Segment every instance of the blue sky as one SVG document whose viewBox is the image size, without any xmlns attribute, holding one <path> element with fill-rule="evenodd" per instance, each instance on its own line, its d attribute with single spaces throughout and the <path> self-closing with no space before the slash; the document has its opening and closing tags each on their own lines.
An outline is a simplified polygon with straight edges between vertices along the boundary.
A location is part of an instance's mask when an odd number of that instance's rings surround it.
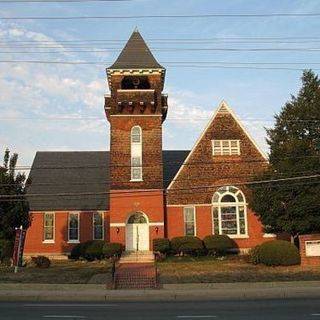
<svg viewBox="0 0 320 320">
<path fill-rule="evenodd" d="M 109 150 L 109 126 L 105 118 L 103 106 L 103 94 L 108 92 L 105 69 L 118 55 L 125 42 L 107 43 L 100 45 L 93 43 L 82 43 L 86 48 L 69 48 L 64 41 L 97 40 L 126 40 L 136 26 L 151 47 L 156 49 L 175 48 L 320 48 L 320 39 L 311 41 L 307 37 L 319 37 L 320 17 L 294 17 L 250 18 L 223 18 L 82 20 L 0 20 L 0 55 L 1 60 L 97 61 L 102 65 L 71 65 L 0 63 L 0 149 L 9 148 L 20 155 L 20 164 L 30 165 L 37 150 Z M 264 127 L 273 125 L 273 116 L 299 87 L 301 70 L 260 70 L 235 68 L 177 67 L 176 61 L 241 63 L 248 62 L 272 62 L 295 68 L 320 68 L 319 51 L 260 51 L 256 52 L 240 51 L 154 51 L 154 55 L 167 69 L 165 90 L 169 95 L 169 108 L 168 119 L 164 125 L 163 138 L 164 149 L 190 149 L 205 126 L 211 115 L 221 100 L 225 99 L 240 118 L 261 147 L 267 152 Z M 320 1 L 284 1 L 233 0 L 228 1 L 194 0 L 134 0 L 117 2 L 57 3 L 0 3 L 2 17 L 26 16 L 143 15 L 179 15 L 217 13 L 273 13 L 320 12 Z M 291 43 L 246 43 L 229 38 L 248 38 L 283 37 L 302 38 Z M 157 42 L 151 39 L 191 39 L 217 38 L 221 39 L 200 44 L 163 41 Z M 29 46 L 49 46 L 47 41 L 56 48 L 8 48 L 8 41 L 30 41 Z M 97 50 L 104 47 L 104 52 L 66 52 L 44 53 L 39 51 L 84 50 Z M 302 65 L 284 65 L 289 62 L 298 62 Z M 81 120 L 69 119 L 78 117 L 94 118 Z M 17 51 L 25 53 L 1 53 L 1 52 Z M 22 44 L 11 42 L 12 46 Z"/>
</svg>

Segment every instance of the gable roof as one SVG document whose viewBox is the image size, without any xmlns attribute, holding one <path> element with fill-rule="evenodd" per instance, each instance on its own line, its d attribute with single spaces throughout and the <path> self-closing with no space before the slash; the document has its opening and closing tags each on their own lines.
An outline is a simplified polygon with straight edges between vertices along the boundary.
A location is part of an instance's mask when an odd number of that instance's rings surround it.
<svg viewBox="0 0 320 320">
<path fill-rule="evenodd" d="M 164 69 L 156 60 L 142 37 L 138 30 L 134 30 L 128 41 L 115 62 L 108 68 L 109 70 L 116 69 Z"/>
<path fill-rule="evenodd" d="M 223 100 L 219 105 L 215 112 L 200 136 L 199 137 L 191 150 L 185 160 L 172 180 L 168 187 L 169 190 L 185 166 L 200 142 L 205 135 L 207 131 L 208 131 L 217 115 L 218 114 L 230 114 L 236 122 L 240 127 L 244 133 L 248 138 L 262 157 L 264 159 L 268 162 L 266 154 L 260 149 L 260 148 L 251 136 L 247 130 L 242 124 L 238 118 L 226 102 L 226 101 Z"/>
<path fill-rule="evenodd" d="M 80 151 L 78 152 L 37 152 L 29 175 L 30 181 L 30 185 L 27 190 L 27 197 L 30 207 L 30 211 L 52 211 L 75 210 L 87 211 L 94 210 L 109 210 L 110 173 L 109 173 L 110 155 L 108 151 Z M 163 151 L 163 176 L 165 189 L 172 179 L 187 156 L 190 151 L 182 151 L 170 150 L 168 151 Z M 29 196 L 28 194 L 39 194 L 39 197 Z M 93 195 L 88 195 L 88 193 L 93 193 Z"/>
</svg>

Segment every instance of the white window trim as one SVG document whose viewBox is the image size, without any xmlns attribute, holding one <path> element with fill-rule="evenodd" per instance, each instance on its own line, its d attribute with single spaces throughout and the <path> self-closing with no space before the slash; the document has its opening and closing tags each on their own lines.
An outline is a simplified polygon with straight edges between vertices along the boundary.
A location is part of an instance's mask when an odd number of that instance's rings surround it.
<svg viewBox="0 0 320 320">
<path fill-rule="evenodd" d="M 194 213 L 194 236 L 197 236 L 196 218 L 196 207 L 194 206 L 188 206 L 188 205 L 183 207 L 183 215 L 184 231 L 184 235 L 187 236 L 186 233 L 186 226 L 185 213 L 185 209 L 192 208 Z"/>
<path fill-rule="evenodd" d="M 55 212 L 44 212 L 43 217 L 43 241 L 41 241 L 45 244 L 55 243 Z M 53 239 L 45 239 L 45 215 L 47 214 L 52 214 L 53 216 Z"/>
<path fill-rule="evenodd" d="M 240 140 L 236 139 L 228 139 L 224 140 L 215 139 L 211 140 L 212 146 L 212 155 L 215 156 L 236 156 L 241 154 L 240 145 Z M 221 153 L 219 153 L 215 154 L 215 148 L 214 144 L 215 142 L 219 142 L 219 147 L 221 151 Z M 226 142 L 228 143 L 228 154 L 223 154 L 223 148 L 224 150 L 223 143 Z M 231 144 L 232 142 L 236 142 L 237 143 L 237 147 L 232 147 Z M 233 155 L 232 150 L 233 148 L 237 148 L 237 153 L 234 153 Z"/>
<path fill-rule="evenodd" d="M 80 212 L 69 212 L 68 215 L 68 243 L 80 243 Z M 78 237 L 77 237 L 78 239 L 71 240 L 69 239 L 70 235 L 70 215 L 73 214 L 74 214 L 78 216 Z"/>
<path fill-rule="evenodd" d="M 130 137 L 131 159 L 131 177 L 130 182 L 139 182 L 143 181 L 143 160 L 142 156 L 143 152 L 142 151 L 143 141 L 142 128 L 138 125 L 136 125 L 131 128 Z M 132 161 L 133 157 L 134 158 L 132 154 L 132 147 L 133 145 L 140 146 L 140 152 L 141 166 L 139 167 L 134 167 Z M 138 127 L 140 131 L 140 142 L 133 142 L 132 139 L 132 131 L 134 127 Z M 137 179 L 134 179 L 133 176 L 133 168 L 140 168 L 141 172 L 141 178 Z"/>
<path fill-rule="evenodd" d="M 95 240 L 104 240 L 105 238 L 105 225 L 104 216 L 104 212 L 100 211 L 95 211 L 94 213 L 93 211 L 92 218 L 92 239 Z M 95 213 L 98 213 L 102 215 L 102 239 L 97 239 L 95 238 L 95 234 L 94 217 Z"/>
<path fill-rule="evenodd" d="M 219 200 L 216 202 L 212 203 L 211 213 L 212 233 L 214 235 L 214 208 L 218 208 L 219 235 L 222 235 L 222 229 L 221 208 L 223 207 L 236 206 L 237 230 L 237 234 L 225 234 L 228 236 L 235 239 L 240 238 L 238 239 L 245 238 L 249 238 L 248 229 L 247 208 L 247 204 L 245 200 L 245 197 L 243 193 L 240 189 L 236 188 L 239 190 L 235 193 L 230 192 L 228 188 L 234 188 L 236 187 L 231 186 L 227 186 L 228 190 L 222 194 L 220 194 Z M 239 233 L 240 231 L 240 225 L 239 206 L 243 206 L 244 208 L 245 233 L 243 234 Z M 224 203 L 221 206 L 221 198 L 226 195 L 231 195 L 235 197 L 236 198 L 236 202 Z M 244 201 L 243 202 L 239 202 L 237 196 L 235 195 L 239 193 L 240 192 L 241 193 Z"/>
</svg>

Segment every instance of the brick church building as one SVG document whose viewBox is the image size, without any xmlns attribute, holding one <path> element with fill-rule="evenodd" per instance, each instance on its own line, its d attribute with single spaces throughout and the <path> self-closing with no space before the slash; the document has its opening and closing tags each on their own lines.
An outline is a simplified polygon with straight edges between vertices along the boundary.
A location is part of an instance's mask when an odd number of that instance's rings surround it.
<svg viewBox="0 0 320 320">
<path fill-rule="evenodd" d="M 75 244 L 94 239 L 123 243 L 127 250 L 152 250 L 152 240 L 156 238 L 192 235 L 202 238 L 212 234 L 226 234 L 233 238 L 238 248 L 244 250 L 269 239 L 274 235 L 264 234 L 262 225 L 248 206 L 249 191 L 246 184 L 257 173 L 265 168 L 267 160 L 225 101 L 220 104 L 191 151 L 162 150 L 162 125 L 168 114 L 167 96 L 163 92 L 166 70 L 157 62 L 138 31 L 134 31 L 115 63 L 107 69 L 107 79 L 111 94 L 105 96 L 105 113 L 110 125 L 110 152 L 37 152 L 30 173 L 31 184 L 28 193 L 32 223 L 27 233 L 25 255 L 47 255 L 51 257 L 59 257 L 67 255 Z"/>
</svg>

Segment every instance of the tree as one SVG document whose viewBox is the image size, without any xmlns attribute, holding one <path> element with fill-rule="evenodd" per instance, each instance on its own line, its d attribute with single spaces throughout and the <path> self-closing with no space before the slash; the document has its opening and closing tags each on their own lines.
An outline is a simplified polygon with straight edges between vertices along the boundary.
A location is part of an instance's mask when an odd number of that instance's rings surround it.
<svg viewBox="0 0 320 320">
<path fill-rule="evenodd" d="M 22 173 L 16 173 L 16 166 L 18 158 L 17 154 L 10 155 L 8 148 L 5 152 L 3 166 L 0 166 L 0 195 L 4 196 L 9 195 L 14 195 L 19 196 L 15 199 L 7 197 L 0 198 L 0 255 L 3 250 L 4 243 L 8 244 L 13 244 L 15 233 L 15 228 L 22 225 L 24 228 L 28 228 L 30 224 L 28 203 L 24 197 L 26 189 L 25 183 L 26 179 L 25 175 Z"/>
<path fill-rule="evenodd" d="M 256 179 L 261 180 L 268 180 L 292 177 L 316 175 L 320 173 L 320 78 L 310 70 L 303 72 L 302 86 L 297 96 L 292 96 L 290 101 L 285 104 L 279 114 L 275 116 L 275 127 L 267 130 L 267 141 L 270 147 L 269 168 Z M 307 233 L 320 232 L 320 177 L 289 181 L 273 182 L 251 185 L 252 195 L 250 202 L 250 206 L 256 213 L 265 227 L 266 232 L 288 232 L 294 239 L 300 234 Z"/>
</svg>

